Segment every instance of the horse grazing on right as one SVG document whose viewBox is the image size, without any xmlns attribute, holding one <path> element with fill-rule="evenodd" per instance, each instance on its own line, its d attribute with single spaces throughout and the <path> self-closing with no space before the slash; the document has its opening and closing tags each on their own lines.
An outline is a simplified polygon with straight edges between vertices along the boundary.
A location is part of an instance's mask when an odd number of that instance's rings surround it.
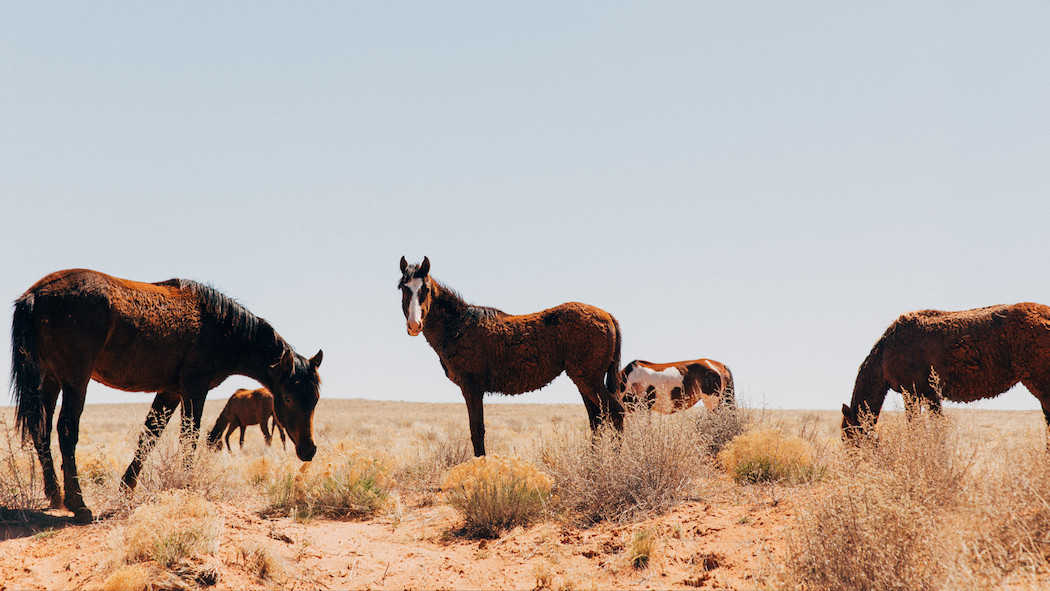
<svg viewBox="0 0 1050 591">
<path fill-rule="evenodd" d="M 280 435 L 283 447 L 286 447 L 286 435 L 283 427 L 274 415 L 273 395 L 265 388 L 250 390 L 241 388 L 237 390 L 229 399 L 208 436 L 207 441 L 209 446 L 221 450 L 222 446 L 220 439 L 224 428 L 226 429 L 224 440 L 227 449 L 232 452 L 229 440 L 234 430 L 240 428 L 239 445 L 243 449 L 246 426 L 259 425 L 267 447 L 271 446 L 272 434 L 268 425 L 272 418 L 274 429 Z"/>
<path fill-rule="evenodd" d="M 710 412 L 722 408 L 735 408 L 736 403 L 732 373 L 723 363 L 709 359 L 698 359 L 669 363 L 653 363 L 641 360 L 635 360 L 627 364 L 619 374 L 619 383 L 622 400 L 626 408 L 643 408 L 664 414 L 669 414 L 690 408 L 702 400 L 706 410 Z"/>
<path fill-rule="evenodd" d="M 860 367 L 855 383 L 851 404 L 842 406 L 842 427 L 844 439 L 851 440 L 862 434 L 864 417 L 878 418 L 888 390 L 913 394 L 905 397 L 906 411 L 911 415 L 923 401 L 936 413 L 941 413 L 942 398 L 957 402 L 969 402 L 998 396 L 1020 382 L 1041 402 L 1045 419 L 1050 427 L 1050 307 L 1034 303 L 1020 303 L 953 312 L 924 310 L 902 314 L 882 335 Z M 937 388 L 931 382 L 933 371 L 938 378 Z"/>
<path fill-rule="evenodd" d="M 403 256 L 399 264 L 402 274 L 398 286 L 402 293 L 402 306 L 410 336 L 423 334 L 438 356 L 447 377 L 460 387 L 467 406 L 471 437 L 475 456 L 485 456 L 483 405 L 482 400 L 486 391 L 516 396 L 546 386 L 564 371 L 575 384 L 584 401 L 592 431 L 596 431 L 606 417 L 617 430 L 622 430 L 624 409 L 616 394 L 622 335 L 613 315 L 593 306 L 572 302 L 527 315 L 511 315 L 493 308 L 468 304 L 455 292 L 429 276 L 430 262 L 426 256 L 420 265 L 409 265 Z"/>
</svg>

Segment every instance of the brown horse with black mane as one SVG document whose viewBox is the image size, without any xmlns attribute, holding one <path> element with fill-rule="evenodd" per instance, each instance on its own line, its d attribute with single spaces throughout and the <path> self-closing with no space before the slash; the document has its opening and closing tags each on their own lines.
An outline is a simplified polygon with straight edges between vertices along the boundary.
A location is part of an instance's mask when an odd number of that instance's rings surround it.
<svg viewBox="0 0 1050 591">
<path fill-rule="evenodd" d="M 861 434 L 863 417 L 878 418 L 888 389 L 909 393 L 904 402 L 909 414 L 917 410 L 917 404 L 926 403 L 933 412 L 940 413 L 942 398 L 957 402 L 970 402 L 997 396 L 1020 382 L 1040 401 L 1046 420 L 1050 426 L 1050 307 L 1032 302 L 953 312 L 922 310 L 901 315 L 882 335 L 860 367 L 850 405 L 842 405 L 844 438 L 852 439 Z M 937 387 L 930 383 L 934 372 L 938 379 Z"/>
<path fill-rule="evenodd" d="M 270 388 L 276 399 L 275 412 L 280 422 L 285 425 L 301 460 L 310 461 L 316 452 L 312 430 L 313 412 L 319 396 L 318 367 L 323 356 L 320 350 L 311 360 L 301 356 L 264 321 L 214 289 L 189 280 L 174 279 L 157 283 L 134 282 L 83 269 L 56 272 L 41 279 L 15 302 L 12 327 L 12 383 L 16 404 L 16 419 L 24 440 L 31 439 L 36 447 L 43 472 L 45 492 L 54 508 L 64 504 L 79 521 L 91 521 L 91 511 L 85 506 L 77 476 L 75 452 L 87 385 L 91 379 L 124 391 L 157 392 L 138 443 L 138 449 L 122 480 L 127 487 L 134 488 L 143 462 L 180 402 L 182 406 L 181 440 L 190 447 L 196 445 L 205 398 L 208 392 L 234 373 L 250 377 Z M 50 449 L 52 422 L 60 390 L 63 398 L 58 421 L 58 436 L 63 462 L 65 497 L 60 493 Z"/>
<path fill-rule="evenodd" d="M 515 395 L 539 389 L 565 372 L 578 388 L 585 404 L 592 430 L 596 430 L 606 415 L 618 431 L 623 427 L 623 406 L 616 395 L 621 336 L 617 321 L 608 313 L 590 305 L 574 302 L 527 315 L 510 315 L 496 309 L 468 304 L 456 293 L 430 277 L 430 261 L 426 256 L 421 264 L 410 266 L 403 256 L 399 264 L 403 276 L 397 285 L 402 292 L 402 305 L 409 335 L 423 334 L 437 354 L 447 377 L 460 387 L 467 406 L 471 435 L 475 456 L 485 456 L 483 406 L 483 396 L 487 392 Z"/>
<path fill-rule="evenodd" d="M 667 363 L 653 363 L 641 360 L 635 360 L 627 364 L 619 374 L 619 383 L 622 400 L 626 408 L 642 408 L 665 414 L 669 414 L 690 408 L 702 400 L 707 411 L 735 408 L 736 404 L 732 373 L 724 364 L 709 358 Z"/>
<path fill-rule="evenodd" d="M 239 428 L 239 445 L 243 450 L 246 426 L 259 425 L 264 437 L 265 444 L 270 447 L 272 439 L 269 423 L 273 418 L 273 430 L 278 433 L 284 447 L 286 440 L 285 430 L 274 415 L 273 395 L 265 388 L 251 390 L 240 388 L 228 400 L 207 438 L 208 445 L 221 451 L 223 445 L 222 441 L 223 429 L 226 429 L 224 439 L 226 448 L 232 452 L 229 441 L 232 433 Z"/>
</svg>

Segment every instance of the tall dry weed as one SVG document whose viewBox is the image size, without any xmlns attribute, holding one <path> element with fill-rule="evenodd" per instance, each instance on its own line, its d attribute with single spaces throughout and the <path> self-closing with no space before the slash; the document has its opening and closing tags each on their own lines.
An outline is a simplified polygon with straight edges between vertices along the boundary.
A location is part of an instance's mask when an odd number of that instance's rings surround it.
<svg viewBox="0 0 1050 591">
<path fill-rule="evenodd" d="M 35 451 L 31 445 L 23 446 L 18 431 L 7 424 L 6 415 L 0 415 L 0 430 L 4 432 L 2 447 L 0 451 L 0 521 L 25 521 L 27 511 L 41 510 L 47 507 L 48 502 L 44 496 L 40 476 L 40 470 Z"/>
<path fill-rule="evenodd" d="M 556 505 L 588 522 L 613 521 L 628 521 L 636 516 L 662 512 L 690 497 L 691 482 L 705 468 L 707 443 L 697 432 L 695 423 L 684 416 L 637 412 L 626 415 L 624 432 L 620 433 L 605 428 L 592 435 L 579 430 L 564 429 L 553 431 L 537 443 L 534 453 L 543 470 L 553 477 Z"/>
<path fill-rule="evenodd" d="M 972 449 L 963 445 L 952 419 L 924 412 L 909 421 L 900 416 L 886 416 L 880 421 L 877 439 L 863 441 L 859 447 L 844 447 L 830 457 L 824 484 L 815 495 L 803 500 L 794 529 L 789 533 L 786 583 L 789 588 L 886 590 L 891 589 L 942 589 L 957 570 L 957 562 L 963 554 L 963 538 L 953 529 L 958 516 L 968 514 L 965 493 L 973 464 Z"/>
</svg>

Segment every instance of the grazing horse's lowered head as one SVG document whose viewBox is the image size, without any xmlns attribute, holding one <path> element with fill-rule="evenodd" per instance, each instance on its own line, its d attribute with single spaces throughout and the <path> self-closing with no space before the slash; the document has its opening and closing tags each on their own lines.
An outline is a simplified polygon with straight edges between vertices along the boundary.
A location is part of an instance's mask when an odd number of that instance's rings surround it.
<svg viewBox="0 0 1050 591">
<path fill-rule="evenodd" d="M 323 358 L 323 352 L 319 351 L 313 358 L 307 359 L 287 348 L 277 363 L 270 368 L 272 381 L 270 388 L 274 399 L 274 414 L 277 421 L 284 426 L 296 447 L 296 453 L 301 461 L 312 461 L 317 449 L 313 439 L 313 413 L 318 401 L 320 380 L 317 370 Z"/>
</svg>

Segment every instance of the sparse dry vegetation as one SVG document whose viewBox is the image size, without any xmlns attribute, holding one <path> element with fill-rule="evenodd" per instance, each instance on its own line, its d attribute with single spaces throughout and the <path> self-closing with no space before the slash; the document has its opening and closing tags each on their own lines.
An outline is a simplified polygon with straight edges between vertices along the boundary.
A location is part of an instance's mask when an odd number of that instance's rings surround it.
<svg viewBox="0 0 1050 591">
<path fill-rule="evenodd" d="M 464 531 L 467 535 L 479 537 L 495 537 L 512 527 L 531 525 L 544 513 L 553 482 L 549 476 L 523 460 L 492 455 L 475 458 L 452 469 L 446 478 L 442 487 L 447 502 L 460 513 L 464 520 Z"/>
<path fill-rule="evenodd" d="M 313 535 L 333 522 L 376 529 L 399 540 L 393 547 L 429 564 L 419 578 L 395 578 L 395 561 L 358 550 L 335 573 L 306 586 L 365 587 L 485 586 L 483 580 L 469 578 L 476 569 L 518 569 L 515 585 L 561 588 L 620 587 L 678 572 L 655 586 L 838 589 L 934 589 L 1037 588 L 1050 580 L 1050 472 L 1040 413 L 1002 415 L 952 410 L 944 420 L 924 413 L 909 423 L 900 412 L 884 412 L 873 439 L 855 448 L 841 443 L 835 412 L 742 410 L 723 413 L 631 414 L 623 435 L 604 431 L 592 438 L 582 408 L 515 405 L 487 407 L 489 458 L 472 460 L 464 410 L 458 405 L 402 405 L 361 401 L 325 401 L 318 413 L 319 456 L 304 468 L 291 451 L 264 447 L 261 436 L 249 437 L 243 452 L 182 451 L 173 428 L 160 440 L 133 495 L 121 490 L 119 480 L 134 448 L 142 417 L 118 407 L 85 417 L 79 461 L 87 501 L 107 517 L 96 526 L 102 535 L 91 586 L 110 588 L 198 588 L 221 572 L 230 586 L 275 587 L 323 572 L 329 547 Z M 1 503 L 7 523 L 38 519 L 45 505 L 34 454 L 8 431 L 7 449 L 0 449 Z M 532 496 L 478 468 L 498 459 L 516 457 L 521 482 L 547 482 Z M 50 518 L 30 527 L 30 544 L 51 547 L 80 532 Z M 468 475 L 491 486 L 487 499 L 451 492 Z M 450 570 L 425 559 L 428 543 L 442 556 L 461 550 L 466 557 Z M 339 547 L 373 543 L 357 534 L 345 534 Z M 228 524 L 242 507 L 259 523 Z M 528 518 L 500 516 L 527 509 Z"/>
</svg>

